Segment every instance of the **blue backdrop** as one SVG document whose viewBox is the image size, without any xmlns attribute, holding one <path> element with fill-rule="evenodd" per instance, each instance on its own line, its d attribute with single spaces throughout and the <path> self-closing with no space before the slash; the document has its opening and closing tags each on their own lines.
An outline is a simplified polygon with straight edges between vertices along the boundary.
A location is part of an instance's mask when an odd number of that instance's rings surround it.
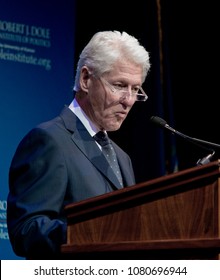
<svg viewBox="0 0 220 280">
<path fill-rule="evenodd" d="M 0 259 L 20 259 L 13 252 L 8 237 L 6 221 L 6 216 L 8 188 L 8 172 L 11 160 L 17 146 L 23 136 L 34 126 L 40 122 L 52 118 L 59 113 L 65 104 L 69 104 L 72 99 L 72 91 L 74 71 L 74 63 L 75 1 L 71 0 L 43 1 L 26 1 L 0 0 L 0 96 L 1 100 L 0 105 L 0 126 L 1 130 L 0 161 Z"/>
</svg>

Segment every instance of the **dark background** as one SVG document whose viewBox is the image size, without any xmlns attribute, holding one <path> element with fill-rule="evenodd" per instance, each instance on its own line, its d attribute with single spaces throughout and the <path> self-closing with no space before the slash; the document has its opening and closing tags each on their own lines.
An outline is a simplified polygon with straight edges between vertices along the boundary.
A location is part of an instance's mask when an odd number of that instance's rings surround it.
<svg viewBox="0 0 220 280">
<path fill-rule="evenodd" d="M 149 120 L 152 115 L 157 115 L 163 118 L 174 128 L 192 137 L 220 144 L 220 139 L 218 131 L 218 114 L 219 106 L 218 102 L 219 82 L 219 48 L 218 35 L 219 17 L 216 2 L 212 1 L 176 1 L 172 0 L 160 1 L 153 0 L 131 2 L 122 3 L 119 9 L 119 1 L 104 2 L 92 1 L 85 4 L 81 1 L 77 1 L 76 7 L 75 62 L 81 50 L 95 32 L 102 30 L 115 30 L 126 31 L 140 40 L 150 53 L 152 68 L 143 87 L 149 95 L 149 100 L 144 103 L 136 103 L 119 131 L 112 133 L 112 138 L 118 142 L 130 155 L 133 160 L 137 181 L 142 181 L 173 172 L 169 167 L 169 156 L 171 148 L 171 133 L 155 127 Z M 192 167 L 196 165 L 197 160 L 210 153 L 209 151 L 184 140 L 179 137 L 175 137 L 174 142 L 176 149 L 176 156 L 178 160 L 178 170 Z M 219 158 L 219 152 L 216 148 L 216 153 L 213 160 Z M 162 52 L 162 61 L 160 56 Z"/>
<path fill-rule="evenodd" d="M 35 46 L 25 45 L 34 49 L 36 57 L 45 57 L 51 59 L 52 69 L 47 71 L 41 67 L 0 59 L 0 94 L 1 98 L 0 109 L 1 144 L 0 149 L 1 158 L 0 181 L 0 204 L 5 206 L 0 211 L 0 238 L 0 259 L 20 258 L 14 255 L 7 236 L 6 217 L 6 202 L 8 191 L 8 171 L 11 160 L 17 146 L 24 135 L 33 127 L 39 123 L 57 116 L 65 104 L 69 104 L 72 100 L 72 89 L 77 61 L 82 48 L 86 45 L 95 32 L 105 30 L 113 30 L 126 31 L 137 38 L 149 50 L 152 67 L 143 87 L 149 96 L 147 102 L 136 103 L 123 124 L 120 130 L 111 133 L 112 138 L 129 154 L 133 162 L 137 183 L 180 170 L 194 167 L 198 159 L 206 155 L 210 152 L 173 135 L 169 132 L 155 126 L 149 121 L 151 117 L 156 115 L 165 119 L 171 126 L 187 135 L 220 144 L 220 137 L 218 131 L 218 119 L 219 105 L 218 101 L 219 83 L 219 16 L 218 1 L 156 0 L 117 1 L 47 0 L 0 0 L 0 20 L 44 27 L 51 29 L 51 48 L 47 49 Z M 0 38 L 0 43 L 18 46 L 18 42 L 8 41 Z M 219 158 L 219 150 L 216 149 L 215 159 Z M 178 169 L 173 169 L 176 162 Z"/>
</svg>

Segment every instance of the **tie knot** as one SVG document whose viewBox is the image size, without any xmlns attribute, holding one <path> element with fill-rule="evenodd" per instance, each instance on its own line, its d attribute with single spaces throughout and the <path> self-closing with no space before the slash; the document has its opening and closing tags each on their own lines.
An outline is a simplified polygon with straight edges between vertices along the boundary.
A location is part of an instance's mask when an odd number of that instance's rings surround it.
<svg viewBox="0 0 220 280">
<path fill-rule="evenodd" d="M 93 138 L 102 146 L 103 146 L 107 145 L 111 143 L 110 140 L 105 132 L 101 131 L 100 131 L 94 135 Z"/>
</svg>

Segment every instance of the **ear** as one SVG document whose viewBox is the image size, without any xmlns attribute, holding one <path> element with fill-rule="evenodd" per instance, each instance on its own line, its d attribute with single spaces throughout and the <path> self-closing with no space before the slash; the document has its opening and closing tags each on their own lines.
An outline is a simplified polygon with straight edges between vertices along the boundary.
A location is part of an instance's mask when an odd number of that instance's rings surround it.
<svg viewBox="0 0 220 280">
<path fill-rule="evenodd" d="M 89 81 L 90 77 L 89 70 L 87 67 L 88 66 L 83 66 L 81 70 L 80 79 L 80 84 L 81 88 L 84 92 L 88 92 L 89 85 Z"/>
</svg>

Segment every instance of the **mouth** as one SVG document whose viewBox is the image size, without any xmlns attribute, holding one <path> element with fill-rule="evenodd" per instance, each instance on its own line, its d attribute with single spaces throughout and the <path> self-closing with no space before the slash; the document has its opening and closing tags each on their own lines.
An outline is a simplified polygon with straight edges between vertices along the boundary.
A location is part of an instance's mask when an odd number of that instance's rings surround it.
<svg viewBox="0 0 220 280">
<path fill-rule="evenodd" d="M 116 112 L 115 115 L 116 117 L 125 118 L 127 116 L 127 112 L 123 111 L 119 111 L 121 112 Z"/>
</svg>

